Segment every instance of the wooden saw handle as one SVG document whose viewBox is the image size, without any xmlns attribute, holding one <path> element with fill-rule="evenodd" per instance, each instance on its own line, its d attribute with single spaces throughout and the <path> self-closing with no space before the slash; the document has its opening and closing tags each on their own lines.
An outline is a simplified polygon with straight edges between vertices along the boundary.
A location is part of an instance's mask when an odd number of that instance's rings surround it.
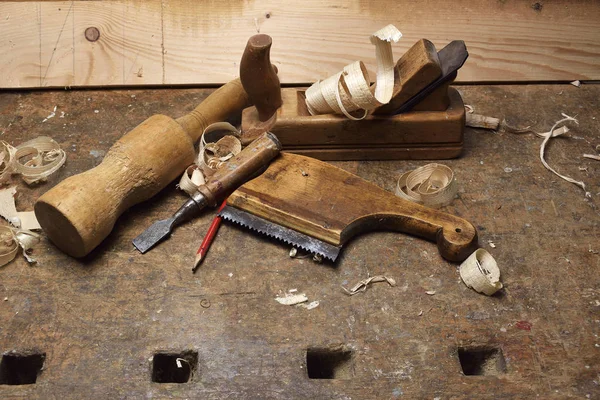
<svg viewBox="0 0 600 400">
<path fill-rule="evenodd" d="M 128 208 L 153 196 L 181 174 L 184 169 L 193 163 L 195 156 L 194 143 L 209 124 L 223 120 L 229 115 L 242 109 L 247 105 L 248 99 L 240 81 L 236 79 L 223 86 L 212 94 L 189 114 L 176 120 L 163 115 L 153 115 L 117 141 L 108 152 L 100 165 L 84 173 L 67 178 L 39 198 L 34 207 L 36 216 L 48 238 L 62 251 L 74 257 L 83 257 L 97 246 L 111 231 L 118 217 Z"/>
<path fill-rule="evenodd" d="M 378 230 L 393 230 L 421 237 L 436 243 L 442 256 L 451 261 L 463 261 L 477 248 L 477 232 L 472 224 L 461 218 L 405 200 L 357 176 L 319 160 L 297 155 L 284 153 L 260 176 L 245 184 L 229 196 L 227 204 L 278 224 L 295 230 L 336 246 L 341 246 L 353 237 L 363 232 Z"/>
</svg>

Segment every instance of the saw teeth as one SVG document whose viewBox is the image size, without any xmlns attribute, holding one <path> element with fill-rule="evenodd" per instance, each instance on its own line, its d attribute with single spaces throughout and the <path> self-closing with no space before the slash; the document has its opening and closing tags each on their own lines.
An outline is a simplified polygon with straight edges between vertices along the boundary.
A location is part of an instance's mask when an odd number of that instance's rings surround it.
<svg viewBox="0 0 600 400">
<path fill-rule="evenodd" d="M 219 215 L 224 219 L 228 221 L 232 222 L 249 230 L 257 232 L 265 236 L 273 238 L 292 246 L 298 248 L 302 249 L 307 252 L 319 255 L 333 262 L 335 261 L 335 258 L 332 258 L 327 255 L 317 251 L 315 251 L 306 247 L 293 242 L 283 237 L 271 234 L 255 227 L 242 222 L 236 219 L 231 218 L 227 213 L 220 213 Z"/>
</svg>

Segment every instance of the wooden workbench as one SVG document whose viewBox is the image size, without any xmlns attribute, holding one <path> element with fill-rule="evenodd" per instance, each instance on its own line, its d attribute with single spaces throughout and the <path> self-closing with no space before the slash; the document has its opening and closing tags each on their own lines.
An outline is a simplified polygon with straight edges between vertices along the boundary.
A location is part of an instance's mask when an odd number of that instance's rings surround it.
<svg viewBox="0 0 600 400">
<path fill-rule="evenodd" d="M 317 264 L 308 259 L 290 259 L 288 247 L 229 225 L 223 225 L 204 265 L 195 276 L 190 271 L 196 249 L 213 216 L 213 210 L 177 230 L 171 238 L 143 256 L 134 249 L 130 241 L 154 221 L 170 216 L 187 198 L 172 185 L 157 197 L 125 213 L 107 240 L 85 260 L 70 259 L 45 239 L 34 249 L 38 264 L 30 267 L 21 256 L 0 270 L 0 352 L 45 352 L 44 368 L 34 385 L 0 385 L 0 398 L 68 398 L 329 399 L 590 398 L 600 398 L 600 255 L 598 198 L 600 190 L 600 162 L 580 157 L 600 144 L 600 85 L 534 85 L 530 86 L 459 86 L 466 101 L 480 113 L 505 118 L 513 125 L 530 125 L 545 132 L 564 112 L 580 120 L 566 137 L 552 140 L 547 158 L 559 171 L 585 182 L 592 197 L 586 199 L 581 189 L 559 179 L 541 166 L 538 155 L 541 139 L 527 134 L 497 133 L 468 129 L 463 157 L 445 162 L 459 176 L 459 198 L 445 210 L 472 221 L 479 231 L 481 244 L 498 260 L 505 289 L 493 298 L 477 294 L 461 283 L 456 266 L 441 259 L 433 243 L 395 233 L 369 233 L 349 243 L 336 265 Z M 0 93 L 0 138 L 14 145 L 41 134 L 54 137 L 68 153 L 68 163 L 46 183 L 28 188 L 18 177 L 12 178 L 18 187 L 17 209 L 30 210 L 36 198 L 62 179 L 95 166 L 116 139 L 153 113 L 180 116 L 208 95 L 206 89 L 159 89 L 155 90 L 91 90 Z M 189 350 L 198 354 L 197 369 L 189 383 L 152 383 L 152 356 L 161 351 L 183 352 Z M 425 162 L 396 161 L 392 162 L 344 162 L 335 164 L 392 191 L 400 174 Z M 308 379 L 306 356 L 307 348 L 350 351 L 349 361 L 338 372 L 338 379 Z M 482 349 L 503 353 L 506 369 L 486 369 L 487 375 L 464 376 L 457 349 L 468 351 Z M 292 288 L 321 303 L 313 310 L 276 303 L 275 296 Z M 340 286 L 351 286 L 371 274 L 395 278 L 396 288 L 381 282 L 350 298 Z M 56 106 L 56 116 L 42 123 Z"/>
</svg>

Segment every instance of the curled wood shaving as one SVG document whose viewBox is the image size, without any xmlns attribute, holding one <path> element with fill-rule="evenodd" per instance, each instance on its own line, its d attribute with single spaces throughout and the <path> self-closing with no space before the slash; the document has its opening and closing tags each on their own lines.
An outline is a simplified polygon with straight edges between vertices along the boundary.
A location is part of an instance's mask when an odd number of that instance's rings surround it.
<svg viewBox="0 0 600 400">
<path fill-rule="evenodd" d="M 563 113 L 561 114 L 564 118 L 556 122 L 545 136 L 540 149 L 540 158 L 543 165 L 550 171 L 561 178 L 582 188 L 588 197 L 588 194 L 584 182 L 575 180 L 559 173 L 551 167 L 548 164 L 545 159 L 545 149 L 548 142 L 552 137 L 558 136 L 554 132 L 558 125 L 567 122 L 572 121 L 578 124 L 577 120 Z"/>
<path fill-rule="evenodd" d="M 203 185 L 208 177 L 212 176 L 216 170 L 230 159 L 241 152 L 242 146 L 239 139 L 241 132 L 231 124 L 226 122 L 218 122 L 210 125 L 205 129 L 200 139 L 198 156 L 194 164 L 190 165 L 182 175 L 178 184 L 178 188 L 191 195 L 196 192 L 198 186 Z M 217 131 L 222 131 L 234 134 L 232 135 L 225 135 L 215 142 L 206 143 L 205 135 Z"/>
<path fill-rule="evenodd" d="M 193 164 L 188 167 L 184 172 L 179 182 L 178 187 L 180 189 L 191 195 L 196 191 L 199 186 L 205 183 L 204 175 L 197 165 Z"/>
<path fill-rule="evenodd" d="M 504 120 L 502 123 L 503 129 L 512 133 L 533 133 L 537 136 L 544 139 L 540 147 L 540 151 L 539 153 L 540 159 L 544 167 L 565 181 L 572 183 L 580 187 L 584 190 L 586 196 L 589 197 L 590 195 L 586 190 L 584 182 L 575 180 L 559 173 L 549 165 L 545 159 L 545 152 L 547 144 L 551 138 L 557 137 L 569 132 L 569 128 L 566 126 L 557 126 L 569 122 L 579 123 L 576 119 L 565 114 L 561 113 L 564 118 L 556 122 L 548 132 L 541 133 L 532 130 L 530 126 L 522 128 L 518 128 L 511 126 Z"/>
<path fill-rule="evenodd" d="M 29 263 L 33 263 L 37 261 L 29 255 L 29 252 L 33 246 L 39 242 L 40 238 L 38 234 L 27 230 L 12 228 L 8 226 L 0 226 L 0 267 L 10 263 L 15 257 L 21 247 L 23 251 L 23 255 Z"/>
<path fill-rule="evenodd" d="M 240 140 L 234 136 L 228 135 L 220 139 L 215 143 L 208 143 L 199 155 L 199 166 L 207 177 L 212 175 L 218 168 L 231 158 L 240 153 L 242 146 Z"/>
<path fill-rule="evenodd" d="M 392 287 L 396 286 L 395 279 L 380 275 L 379 276 L 375 276 L 362 280 L 352 287 L 353 288 L 348 289 L 342 286 L 342 288 L 345 292 L 347 294 L 351 296 L 361 292 L 364 292 L 370 284 L 380 282 L 386 282 Z"/>
<path fill-rule="evenodd" d="M 50 175 L 58 170 L 66 162 L 66 153 L 61 149 L 59 144 L 50 137 L 41 136 L 14 147 L 3 141 L 0 142 L 0 183 L 6 182 L 12 173 L 21 174 L 22 178 L 27 184 L 31 184 L 43 181 Z"/>
<path fill-rule="evenodd" d="M 452 169 L 442 164 L 433 163 L 418 168 L 403 174 L 398 181 L 395 194 L 400 197 L 429 207 L 438 208 L 451 203 L 455 197 L 458 189 L 455 177 Z"/>
<path fill-rule="evenodd" d="M 500 281 L 500 271 L 494 258 L 484 249 L 480 248 L 470 255 L 461 265 L 459 271 L 461 278 L 466 285 L 478 292 L 491 296 L 503 287 Z"/>
<path fill-rule="evenodd" d="M 391 42 L 397 42 L 402 36 L 401 32 L 393 25 L 388 25 L 373 34 L 370 38 L 371 43 L 376 46 L 377 73 L 376 84 L 372 90 L 366 68 L 363 62 L 357 61 L 344 67 L 342 71 L 335 74 L 322 81 L 317 81 L 306 90 L 306 104 L 311 115 L 335 113 L 344 115 L 350 119 L 357 120 L 365 118 L 369 111 L 389 102 L 392 98 L 394 86 L 394 63 Z M 349 113 L 363 109 L 363 116 L 357 117 Z"/>
<path fill-rule="evenodd" d="M 501 123 L 502 129 L 507 132 L 519 134 L 524 133 L 532 133 L 541 138 L 544 138 L 550 134 L 550 131 L 546 132 L 538 132 L 531 129 L 531 126 L 523 127 L 520 128 L 509 125 L 504 119 Z M 563 126 L 559 128 L 552 131 L 552 137 L 560 136 L 569 132 L 569 128 L 567 126 Z"/>
</svg>

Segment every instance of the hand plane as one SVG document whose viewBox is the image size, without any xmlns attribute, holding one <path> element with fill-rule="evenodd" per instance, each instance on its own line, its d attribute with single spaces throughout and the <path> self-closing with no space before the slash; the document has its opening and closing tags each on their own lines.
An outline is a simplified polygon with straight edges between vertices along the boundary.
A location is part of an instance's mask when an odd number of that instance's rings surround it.
<svg viewBox="0 0 600 400">
<path fill-rule="evenodd" d="M 238 224 L 335 261 L 343 245 L 353 237 L 364 232 L 378 230 L 393 230 L 417 236 L 436 243 L 441 255 L 448 260 L 457 262 L 466 259 L 477 247 L 477 232 L 473 225 L 464 219 L 405 200 L 357 176 L 324 162 L 305 156 L 283 153 L 272 163 L 262 175 L 244 184 L 229 196 L 226 206 L 219 215 L 224 219 Z"/>
<path fill-rule="evenodd" d="M 420 39 L 397 62 L 394 68 L 395 79 L 393 96 L 390 102 L 376 109 L 364 119 L 359 121 L 350 120 L 344 116 L 331 114 L 311 115 L 306 103 L 305 88 L 283 88 L 277 98 L 271 96 L 272 107 L 262 107 L 276 114 L 269 120 L 268 129 L 278 137 L 285 151 L 325 160 L 437 159 L 457 158 L 462 152 L 465 121 L 465 111 L 463 101 L 458 91 L 449 86 L 468 57 L 467 49 L 463 41 L 453 41 L 438 52 L 433 43 L 425 39 Z M 242 114 L 242 132 L 250 132 L 257 126 L 264 127 L 266 123 L 260 119 L 260 109 L 248 108 Z M 252 99 L 253 88 L 244 80 L 240 70 L 243 86 Z M 270 92 L 275 93 L 273 79 L 263 84 L 271 88 Z"/>
</svg>

